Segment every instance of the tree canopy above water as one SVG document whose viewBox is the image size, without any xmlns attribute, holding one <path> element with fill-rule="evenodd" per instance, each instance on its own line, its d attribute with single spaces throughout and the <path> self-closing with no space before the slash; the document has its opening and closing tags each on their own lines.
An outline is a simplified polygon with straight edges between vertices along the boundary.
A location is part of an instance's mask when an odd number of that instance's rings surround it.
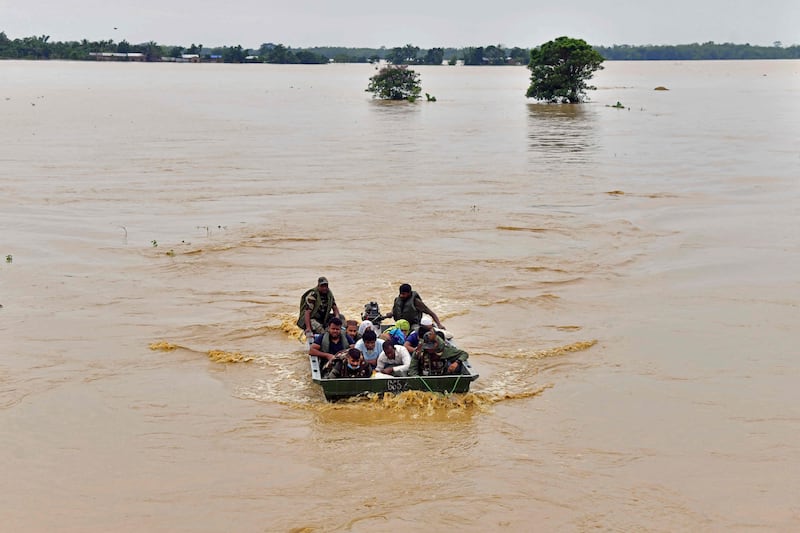
<svg viewBox="0 0 800 533">
<path fill-rule="evenodd" d="M 586 83 L 596 71 L 602 69 L 603 57 L 583 40 L 563 36 L 531 50 L 529 68 L 532 72 L 530 85 L 526 93 L 527 97 L 554 103 L 577 103 L 582 101 L 587 90 L 596 89 Z"/>
</svg>

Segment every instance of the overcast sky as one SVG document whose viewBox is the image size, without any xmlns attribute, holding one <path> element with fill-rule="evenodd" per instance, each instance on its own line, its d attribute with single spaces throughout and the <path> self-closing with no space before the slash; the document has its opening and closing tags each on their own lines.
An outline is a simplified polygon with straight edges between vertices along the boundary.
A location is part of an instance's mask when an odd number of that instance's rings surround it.
<svg viewBox="0 0 800 533">
<path fill-rule="evenodd" d="M 141 0 L 0 0 L 0 29 L 10 38 L 49 35 L 52 41 L 125 39 L 134 45 L 151 40 L 163 45 L 241 45 L 246 48 L 257 48 L 264 42 L 281 43 L 293 47 L 326 46 L 370 47 L 414 45 L 423 48 L 497 45 L 531 47 L 562 35 L 581 38 L 594 45 L 633 44 L 680 44 L 711 41 L 770 45 L 779 40 L 785 45 L 800 44 L 800 0 L 504 0 L 498 1 L 406 0 L 390 2 L 355 0 Z"/>
</svg>

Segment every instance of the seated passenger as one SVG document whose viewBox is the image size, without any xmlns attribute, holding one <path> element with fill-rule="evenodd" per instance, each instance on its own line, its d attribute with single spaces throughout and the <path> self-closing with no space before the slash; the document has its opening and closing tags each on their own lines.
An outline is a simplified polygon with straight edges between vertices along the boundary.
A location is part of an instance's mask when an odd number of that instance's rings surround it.
<svg viewBox="0 0 800 533">
<path fill-rule="evenodd" d="M 396 345 L 404 345 L 406 336 L 410 330 L 410 323 L 406 320 L 402 319 L 397 321 L 396 321 L 394 325 L 390 327 L 381 334 L 381 338 L 385 340 L 389 338 L 393 339 Z"/>
<path fill-rule="evenodd" d="M 380 333 L 379 330 L 380 328 L 375 326 L 370 320 L 364 320 L 359 324 L 357 334 L 359 338 L 363 338 L 365 331 L 369 329 L 376 333 L 376 335 Z"/>
<path fill-rule="evenodd" d="M 372 373 L 372 367 L 365 361 L 363 356 L 360 351 L 354 348 L 349 349 L 338 353 L 330 359 L 323 368 L 323 377 L 328 378 L 369 378 Z"/>
<path fill-rule="evenodd" d="M 434 331 L 429 331 L 424 335 L 422 344 L 415 351 L 411 358 L 408 374 L 410 376 L 432 376 L 456 374 L 462 373 L 463 364 L 468 358 L 468 353 L 447 343 Z"/>
<path fill-rule="evenodd" d="M 342 333 L 342 322 L 338 317 L 334 317 L 330 321 L 327 332 L 316 335 L 308 350 L 308 354 L 317 356 L 321 359 L 328 360 L 332 359 L 334 355 L 348 348 L 355 342 Z"/>
<path fill-rule="evenodd" d="M 360 335 L 358 335 L 358 322 L 354 320 L 346 320 L 345 325 L 346 334 L 352 339 L 356 341 L 360 339 Z"/>
<path fill-rule="evenodd" d="M 433 322 L 431 317 L 426 315 L 421 318 L 418 330 L 410 332 L 405 341 L 404 346 L 411 354 L 418 347 L 419 341 L 427 331 L 433 330 Z"/>
<path fill-rule="evenodd" d="M 383 351 L 378 358 L 376 370 L 384 374 L 396 376 L 406 376 L 408 371 L 411 360 L 411 356 L 404 346 L 395 346 L 393 340 L 390 339 L 383 342 Z"/>
<path fill-rule="evenodd" d="M 359 350 L 363 355 L 368 364 L 374 369 L 376 367 L 378 358 L 382 351 L 384 342 L 382 339 L 377 339 L 375 332 L 370 329 L 365 331 L 363 337 L 355 343 L 355 348 Z"/>
</svg>

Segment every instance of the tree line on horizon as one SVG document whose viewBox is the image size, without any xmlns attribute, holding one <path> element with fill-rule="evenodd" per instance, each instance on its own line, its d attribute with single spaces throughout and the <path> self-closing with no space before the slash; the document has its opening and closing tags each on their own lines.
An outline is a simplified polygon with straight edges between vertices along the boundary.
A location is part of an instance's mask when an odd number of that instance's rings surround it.
<svg viewBox="0 0 800 533">
<path fill-rule="evenodd" d="M 294 48 L 282 44 L 264 43 L 257 49 L 247 49 L 239 45 L 208 48 L 194 43 L 187 47 L 175 45 L 161 45 L 153 41 L 134 45 L 124 40 L 117 42 L 112 40 L 90 41 L 51 41 L 47 35 L 10 39 L 4 32 L 0 32 L 0 59 L 26 59 L 93 60 L 92 53 L 142 54 L 145 61 L 158 61 L 181 58 L 185 54 L 197 55 L 201 60 L 231 63 L 316 64 L 337 63 L 374 63 L 382 60 L 397 65 L 434 65 L 462 63 L 466 65 L 529 65 L 531 49 L 516 47 L 506 48 L 502 44 L 474 47 L 451 48 L 439 47 L 425 49 L 409 44 L 402 47 L 361 48 L 325 46 Z M 696 43 L 679 45 L 614 45 L 610 47 L 592 46 L 606 60 L 722 60 L 745 59 L 800 59 L 800 45 L 785 46 L 776 41 L 772 46 L 755 46 L 748 44 L 716 43 L 710 41 L 700 44 Z"/>
</svg>

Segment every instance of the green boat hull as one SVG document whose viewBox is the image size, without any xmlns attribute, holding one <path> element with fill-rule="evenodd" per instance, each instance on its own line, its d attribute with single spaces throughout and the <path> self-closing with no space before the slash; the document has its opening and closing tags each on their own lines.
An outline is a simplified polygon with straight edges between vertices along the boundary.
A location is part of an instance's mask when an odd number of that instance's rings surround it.
<svg viewBox="0 0 800 533">
<path fill-rule="evenodd" d="M 309 356 L 312 378 L 313 382 L 321 386 L 327 401 L 334 401 L 344 398 L 373 393 L 378 394 L 390 393 L 394 394 L 411 390 L 419 390 L 447 394 L 468 392 L 472 381 L 476 380 L 479 376 L 473 369 L 468 361 L 464 362 L 462 375 L 377 378 L 323 378 L 318 357 L 314 356 Z"/>
</svg>

